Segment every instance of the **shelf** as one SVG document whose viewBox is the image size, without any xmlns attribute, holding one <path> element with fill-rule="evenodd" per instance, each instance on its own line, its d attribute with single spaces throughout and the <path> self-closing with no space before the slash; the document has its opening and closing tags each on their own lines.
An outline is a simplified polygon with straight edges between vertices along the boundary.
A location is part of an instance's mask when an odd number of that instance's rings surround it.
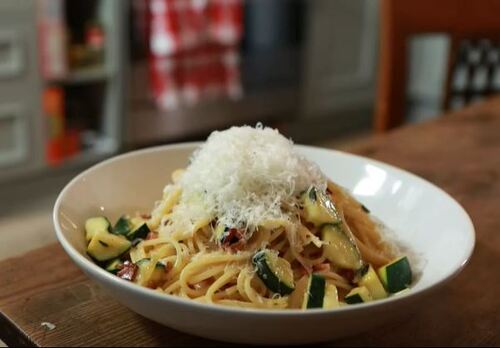
<svg viewBox="0 0 500 348">
<path fill-rule="evenodd" d="M 59 79 L 53 79 L 47 80 L 47 83 L 52 84 L 58 84 L 75 85 L 88 83 L 101 82 L 107 80 L 111 75 L 104 66 L 100 66 L 98 67 L 83 68 L 73 71 L 69 72 L 67 76 Z"/>
<path fill-rule="evenodd" d="M 54 175 L 58 173 L 62 173 L 74 171 L 80 171 L 118 153 L 118 148 L 93 147 L 86 149 L 70 158 L 67 159 L 57 165 L 52 166 L 44 163 L 44 164 L 36 168 L 27 171 L 19 169 L 12 172 L 8 175 L 2 175 L 7 173 L 0 173 L 0 183 L 28 180 L 32 179 L 37 176 L 46 175 Z"/>
<path fill-rule="evenodd" d="M 86 149 L 65 160 L 58 165 L 51 167 L 52 168 L 69 168 L 83 166 L 92 164 L 97 162 L 116 153 L 118 149 L 115 143 L 111 138 L 105 137 L 99 137 L 96 141 L 94 146 Z"/>
<path fill-rule="evenodd" d="M 2 102 L 14 103 L 22 110 L 23 134 L 14 134 L 16 141 L 24 140 L 28 145 L 25 159 L 0 166 L 0 191 L 8 186 L 9 182 L 28 180 L 38 180 L 37 176 L 50 176 L 69 171 L 78 171 L 117 153 L 122 146 L 123 124 L 127 110 L 124 101 L 124 84 L 128 51 L 126 46 L 129 5 L 127 1 L 93 1 L 89 4 L 72 3 L 77 24 L 96 21 L 101 24 L 105 30 L 105 43 L 102 58 L 92 54 L 70 53 L 72 45 L 88 45 L 80 27 L 73 22 L 67 21 L 69 1 L 44 1 L 44 7 L 36 6 L 39 2 L 0 1 L 2 20 L 2 30 L 22 35 L 17 40 L 26 56 L 26 69 L 18 78 L 3 82 Z M 52 137 L 56 137 L 53 130 L 61 128 L 61 121 L 45 116 L 50 113 L 44 109 L 44 94 L 51 86 L 63 90 L 64 102 L 55 106 L 63 111 L 65 129 L 93 129 L 98 135 L 112 140 L 113 148 L 94 147 L 92 142 L 85 142 L 87 146 L 80 152 L 54 166 L 47 164 L 47 145 Z M 58 60 L 67 60 L 68 70 L 66 74 L 58 74 Z M 42 40 L 39 23 L 43 25 L 46 42 Z M 52 68 L 47 68 L 44 62 L 53 62 Z M 67 37 L 72 40 L 62 43 Z"/>
<path fill-rule="evenodd" d="M 104 136 L 96 137 L 92 147 L 85 148 L 80 152 L 66 159 L 55 165 L 46 165 L 44 169 L 50 171 L 78 169 L 92 165 L 118 153 L 118 147 L 115 141 L 111 138 Z"/>
</svg>

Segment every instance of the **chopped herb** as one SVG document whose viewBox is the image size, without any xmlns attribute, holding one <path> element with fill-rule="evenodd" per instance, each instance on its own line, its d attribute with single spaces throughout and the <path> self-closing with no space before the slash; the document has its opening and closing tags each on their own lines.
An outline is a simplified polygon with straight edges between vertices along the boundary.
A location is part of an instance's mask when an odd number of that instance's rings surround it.
<svg viewBox="0 0 500 348">
<path fill-rule="evenodd" d="M 369 214 L 370 212 L 370 211 L 367 207 L 362 204 L 361 203 L 361 207 L 364 212 Z"/>
</svg>

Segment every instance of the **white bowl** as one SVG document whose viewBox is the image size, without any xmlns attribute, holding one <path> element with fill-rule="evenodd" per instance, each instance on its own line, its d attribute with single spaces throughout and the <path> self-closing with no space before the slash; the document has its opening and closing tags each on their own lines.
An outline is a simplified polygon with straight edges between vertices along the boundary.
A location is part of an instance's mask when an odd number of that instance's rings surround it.
<svg viewBox="0 0 500 348">
<path fill-rule="evenodd" d="M 299 344 L 326 341 L 359 333 L 409 313 L 422 302 L 423 295 L 448 281 L 462 269 L 471 255 L 475 240 L 474 229 L 470 218 L 461 206 L 445 192 L 427 181 L 400 169 L 366 158 L 330 150 L 304 146 L 297 146 L 305 156 L 319 164 L 324 173 L 333 180 L 347 188 L 395 233 L 400 241 L 411 248 L 420 258 L 421 275 L 407 294 L 369 303 L 332 310 L 300 310 L 269 311 L 234 308 L 202 304 L 153 291 L 123 280 L 101 269 L 86 256 L 83 226 L 86 218 L 101 213 L 115 220 L 123 212 L 150 211 L 154 201 L 160 198 L 164 185 L 169 181 L 172 170 L 187 166 L 188 157 L 199 144 L 189 143 L 159 147 L 128 153 L 105 161 L 85 171 L 72 180 L 61 192 L 54 207 L 53 218 L 58 239 L 70 257 L 89 277 L 108 290 L 114 298 L 141 315 L 180 331 L 212 339 L 232 342 L 258 344 Z"/>
</svg>

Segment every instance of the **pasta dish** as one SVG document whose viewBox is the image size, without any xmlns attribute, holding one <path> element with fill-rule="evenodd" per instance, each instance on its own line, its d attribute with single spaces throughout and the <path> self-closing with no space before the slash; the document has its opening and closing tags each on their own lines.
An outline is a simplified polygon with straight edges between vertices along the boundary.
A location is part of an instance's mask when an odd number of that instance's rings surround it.
<svg viewBox="0 0 500 348">
<path fill-rule="evenodd" d="M 259 126 L 236 127 L 212 133 L 204 144 L 191 156 L 189 165 L 171 173 L 172 181 L 165 186 L 162 194 L 150 212 L 126 212 L 113 224 L 104 216 L 89 217 L 85 224 L 88 255 L 101 267 L 121 278 L 162 293 L 181 297 L 204 303 L 263 309 L 297 309 L 334 308 L 382 299 L 408 290 L 413 279 L 408 257 L 400 254 L 397 246 L 384 235 L 383 230 L 369 210 L 341 186 L 325 177 L 318 166 L 301 155 L 293 144 L 276 130 Z"/>
</svg>

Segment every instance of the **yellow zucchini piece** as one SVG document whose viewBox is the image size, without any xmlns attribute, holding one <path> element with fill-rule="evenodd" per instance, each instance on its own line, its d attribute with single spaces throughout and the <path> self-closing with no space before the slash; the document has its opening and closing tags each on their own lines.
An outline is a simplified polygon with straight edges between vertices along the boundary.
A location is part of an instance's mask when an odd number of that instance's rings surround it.
<svg viewBox="0 0 500 348">
<path fill-rule="evenodd" d="M 341 223 L 341 218 L 335 206 L 329 197 L 324 193 L 312 186 L 302 195 L 302 200 L 304 211 L 304 216 L 307 221 L 314 224 L 316 226 L 320 226 L 324 224 L 336 224 Z"/>
<path fill-rule="evenodd" d="M 129 249 L 132 243 L 125 238 L 121 236 L 112 234 L 106 231 L 97 231 L 94 235 L 87 248 L 87 253 L 91 256 L 98 261 L 106 261 L 118 257 Z"/>
<path fill-rule="evenodd" d="M 141 260 L 147 257 L 146 252 L 145 254 L 144 248 L 140 245 L 144 242 L 140 242 L 139 244 L 132 248 L 131 247 L 130 254 L 130 258 L 132 262 L 132 263 L 136 263 Z"/>
<path fill-rule="evenodd" d="M 334 284 L 330 283 L 327 281 L 325 292 L 325 297 L 323 303 L 323 308 L 327 309 L 330 308 L 335 308 L 340 306 L 339 300 L 338 297 L 338 292 L 337 288 Z"/>
<path fill-rule="evenodd" d="M 373 299 L 376 300 L 386 298 L 388 295 L 385 289 L 377 275 L 372 266 L 371 265 L 366 267 L 363 271 L 360 280 L 358 281 L 358 285 L 366 287 L 369 291 Z"/>
<path fill-rule="evenodd" d="M 137 262 L 138 270 L 136 277 L 134 281 L 138 284 L 144 286 L 150 287 L 154 287 L 160 284 L 165 279 L 166 275 L 166 267 L 163 263 L 151 261 L 148 257 Z"/>
<path fill-rule="evenodd" d="M 340 268 L 355 270 L 355 271 L 359 269 L 363 266 L 363 261 L 361 257 L 361 254 L 353 238 L 352 239 L 348 232 L 343 229 L 342 225 L 327 224 L 323 226 L 321 233 L 321 238 L 325 245 L 323 245 L 324 255 L 333 263 Z"/>
<path fill-rule="evenodd" d="M 98 217 L 93 217 L 86 220 L 85 225 L 86 238 L 87 242 L 90 242 L 95 233 L 101 231 L 105 231 L 109 232 L 111 228 L 111 225 L 109 221 L 106 217 L 102 216 L 96 216 Z"/>
<path fill-rule="evenodd" d="M 360 286 L 353 289 L 346 295 L 344 301 L 348 304 L 352 304 L 363 303 L 373 301 L 373 299 L 368 289 L 364 286 Z"/>
</svg>

